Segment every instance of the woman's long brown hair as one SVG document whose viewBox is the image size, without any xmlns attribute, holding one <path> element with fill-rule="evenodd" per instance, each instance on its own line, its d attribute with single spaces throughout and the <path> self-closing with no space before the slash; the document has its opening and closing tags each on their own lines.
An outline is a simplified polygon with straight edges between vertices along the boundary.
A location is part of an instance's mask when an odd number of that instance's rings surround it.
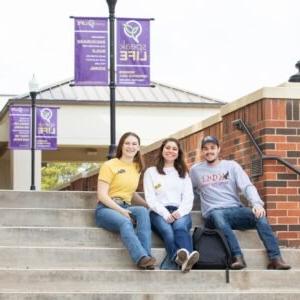
<svg viewBox="0 0 300 300">
<path fill-rule="evenodd" d="M 178 173 L 181 178 L 185 178 L 186 174 L 187 174 L 188 170 L 187 166 L 184 160 L 184 155 L 178 140 L 174 138 L 168 138 L 163 141 L 161 146 L 160 146 L 158 155 L 157 160 L 156 167 L 159 173 L 165 175 L 165 173 L 163 170 L 165 162 L 162 153 L 165 146 L 168 142 L 173 142 L 177 145 L 178 149 L 178 156 L 176 160 L 174 162 L 174 166 Z"/>
<path fill-rule="evenodd" d="M 140 144 L 140 139 L 138 135 L 132 132 L 125 132 L 121 137 L 118 144 L 116 152 L 116 157 L 120 159 L 122 156 L 122 148 L 125 141 L 127 137 L 131 136 L 135 137 L 138 141 L 139 146 Z M 133 162 L 137 163 L 138 167 L 138 171 L 141 172 L 144 168 L 144 164 L 140 150 L 136 153 L 136 154 L 133 160 Z"/>
</svg>

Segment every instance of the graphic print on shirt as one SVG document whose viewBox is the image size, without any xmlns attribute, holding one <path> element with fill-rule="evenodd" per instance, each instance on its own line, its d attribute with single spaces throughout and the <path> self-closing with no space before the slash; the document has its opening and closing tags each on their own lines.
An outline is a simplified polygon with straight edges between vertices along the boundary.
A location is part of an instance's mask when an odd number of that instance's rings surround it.
<svg viewBox="0 0 300 300">
<path fill-rule="evenodd" d="M 161 183 L 156 184 L 154 185 L 154 189 L 157 190 L 158 189 L 162 186 Z"/>
<path fill-rule="evenodd" d="M 228 183 L 230 179 L 230 174 L 228 170 L 226 173 L 222 172 L 214 174 L 210 174 L 202 175 L 200 177 L 200 186 L 206 186 L 215 185 L 226 184 Z"/>
<path fill-rule="evenodd" d="M 126 172 L 126 170 L 124 169 L 119 169 L 117 172 L 117 174 L 121 174 Z"/>
</svg>

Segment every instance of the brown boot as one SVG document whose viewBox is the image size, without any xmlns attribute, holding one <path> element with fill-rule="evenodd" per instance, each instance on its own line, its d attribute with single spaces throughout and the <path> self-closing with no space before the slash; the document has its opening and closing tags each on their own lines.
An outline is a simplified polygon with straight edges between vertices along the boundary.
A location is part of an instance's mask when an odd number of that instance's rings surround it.
<svg viewBox="0 0 300 300">
<path fill-rule="evenodd" d="M 278 258 L 277 258 L 270 260 L 270 261 L 267 267 L 268 269 L 281 270 L 287 270 L 291 269 L 291 266 L 285 263 L 283 259 L 280 257 Z"/>
<path fill-rule="evenodd" d="M 155 266 L 156 260 L 154 257 L 149 256 L 145 256 L 143 257 L 142 257 L 139 261 L 137 265 L 139 268 L 146 269 L 151 269 Z"/>
<path fill-rule="evenodd" d="M 246 263 L 243 257 L 244 256 L 234 256 L 232 260 L 232 262 L 230 266 L 230 268 L 234 270 L 238 270 L 242 269 L 246 267 Z"/>
</svg>

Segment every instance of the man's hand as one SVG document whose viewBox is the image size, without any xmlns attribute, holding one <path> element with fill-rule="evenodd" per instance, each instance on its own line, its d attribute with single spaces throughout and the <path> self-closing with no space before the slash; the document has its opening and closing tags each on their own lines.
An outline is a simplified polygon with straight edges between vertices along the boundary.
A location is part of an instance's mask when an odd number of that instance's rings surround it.
<svg viewBox="0 0 300 300">
<path fill-rule="evenodd" d="M 261 206 L 256 206 L 252 208 L 252 211 L 256 217 L 257 218 L 265 217 L 266 216 L 266 212 L 264 208 Z"/>
</svg>

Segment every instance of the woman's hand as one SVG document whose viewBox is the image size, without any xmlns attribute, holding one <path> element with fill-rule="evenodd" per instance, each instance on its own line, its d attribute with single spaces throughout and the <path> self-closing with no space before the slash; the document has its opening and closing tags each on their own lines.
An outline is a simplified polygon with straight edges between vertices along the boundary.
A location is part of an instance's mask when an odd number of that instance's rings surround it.
<svg viewBox="0 0 300 300">
<path fill-rule="evenodd" d="M 181 215 L 178 210 L 177 210 L 173 212 L 172 215 L 174 218 L 175 220 L 176 218 L 176 220 L 181 218 Z"/>
<path fill-rule="evenodd" d="M 171 213 L 167 218 L 166 222 L 167 220 L 167 224 L 168 222 L 169 224 L 174 222 L 175 220 L 175 219 Z"/>
<path fill-rule="evenodd" d="M 131 219 L 131 211 L 128 210 L 123 208 L 122 209 L 118 211 L 124 216 L 129 219 Z"/>
<path fill-rule="evenodd" d="M 132 212 L 126 209 L 122 208 L 122 211 L 120 211 L 121 214 L 127 218 L 129 218 L 132 224 L 135 225 L 136 225 L 137 221 L 136 223 L 136 220 L 133 215 Z"/>
<path fill-rule="evenodd" d="M 97 189 L 98 200 L 99 200 L 106 206 L 119 212 L 120 214 L 129 219 L 133 222 L 131 223 L 136 223 L 132 220 L 134 220 L 131 216 L 131 211 L 128 210 L 120 206 L 114 201 L 110 198 L 108 194 L 109 188 L 109 184 L 105 182 L 101 181 L 99 181 L 98 184 L 98 191 Z"/>
</svg>

